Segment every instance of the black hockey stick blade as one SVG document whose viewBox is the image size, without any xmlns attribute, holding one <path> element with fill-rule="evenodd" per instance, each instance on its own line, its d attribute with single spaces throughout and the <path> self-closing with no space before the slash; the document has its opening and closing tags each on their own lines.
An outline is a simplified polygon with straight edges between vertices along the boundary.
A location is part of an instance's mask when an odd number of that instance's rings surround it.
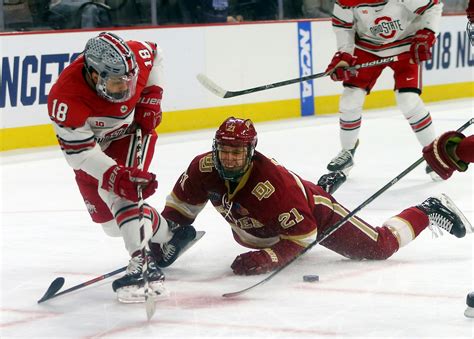
<svg viewBox="0 0 474 339">
<path fill-rule="evenodd" d="M 52 282 L 45 293 L 42 298 L 37 301 L 38 304 L 43 302 L 53 297 L 63 286 L 66 280 L 62 277 L 58 277 Z"/>
<path fill-rule="evenodd" d="M 239 296 L 252 289 L 267 282 L 299 258 L 316 245 L 323 241 L 336 231 L 348 220 L 383 193 L 387 190 L 424 161 L 424 157 L 421 157 L 393 179 L 371 196 L 348 214 L 338 222 L 327 229 L 326 232 L 323 232 L 321 238 L 313 241 L 298 254 L 285 264 L 274 271 L 267 277 L 257 283 L 239 291 L 226 293 L 221 296 L 228 298 Z M 461 132 L 474 123 L 474 118 L 473 117 L 456 130 L 457 132 Z"/>
</svg>

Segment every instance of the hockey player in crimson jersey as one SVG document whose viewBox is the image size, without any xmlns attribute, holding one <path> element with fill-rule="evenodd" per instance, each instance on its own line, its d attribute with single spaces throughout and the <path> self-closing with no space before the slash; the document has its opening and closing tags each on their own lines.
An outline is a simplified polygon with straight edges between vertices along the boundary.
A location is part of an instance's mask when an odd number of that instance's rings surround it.
<svg viewBox="0 0 474 339">
<path fill-rule="evenodd" d="M 48 99 L 48 109 L 59 143 L 67 161 L 74 170 L 77 184 L 93 221 L 101 224 L 106 234 L 110 236 L 122 237 L 131 258 L 125 276 L 114 281 L 113 288 L 121 302 L 144 300 L 142 272 L 144 259 L 141 254 L 137 187 L 141 186 L 144 199 L 152 195 L 157 187 L 156 177 L 148 169 L 153 156 L 157 135 L 155 129 L 161 122 L 162 76 L 162 54 L 157 44 L 143 41 L 124 41 L 115 34 L 104 32 L 88 41 L 83 54 L 64 70 L 50 91 Z M 191 236 L 195 230 L 190 226 L 183 228 L 168 224 L 153 207 L 145 203 L 144 207 L 145 229 L 145 240 L 151 239 L 151 244 L 172 242 L 176 235 L 182 236 L 183 232 Z M 148 278 L 157 298 L 164 296 L 166 291 L 163 286 L 164 276 L 152 256 L 148 253 Z M 135 128 L 141 128 L 143 135 L 143 170 L 137 169 L 135 137 Z"/>
<path fill-rule="evenodd" d="M 347 215 L 348 211 L 319 186 L 303 179 L 278 163 L 255 150 L 257 134 L 252 121 L 231 117 L 224 121 L 215 134 L 212 151 L 196 156 L 187 169 L 179 178 L 167 200 L 162 216 L 181 225 L 191 224 L 209 200 L 230 225 L 234 239 L 243 246 L 254 249 L 236 257 L 231 266 L 234 273 L 240 275 L 251 275 L 263 273 L 276 269 L 293 258 L 309 243 L 314 240 L 330 227 Z M 396 216 L 389 219 L 380 227 L 373 227 L 357 217 L 352 218 L 320 244 L 346 257 L 354 259 L 386 259 L 412 240 L 429 225 L 442 228 L 458 237 L 463 237 L 470 224 L 448 197 L 439 198 L 429 198 L 420 205 L 406 209 Z"/>
<path fill-rule="evenodd" d="M 343 81 L 344 90 L 339 102 L 340 122 L 340 139 L 342 150 L 326 167 L 331 171 L 342 170 L 347 174 L 354 164 L 353 158 L 359 143 L 358 138 L 362 120 L 362 110 L 366 95 L 370 92 L 384 68 L 389 66 L 394 72 L 395 94 L 398 107 L 408 121 L 420 144 L 425 147 L 435 139 L 435 133 L 430 114 L 420 97 L 422 89 L 422 62 L 432 58 L 431 48 L 435 42 L 443 6 L 440 0 L 407 0 L 403 1 L 393 0 L 337 0 L 334 7 L 332 22 L 337 42 L 337 51 L 326 70 L 332 72 L 331 77 L 334 81 Z M 400 61 L 386 65 L 361 69 L 356 74 L 345 71 L 343 67 L 376 60 L 382 58 L 399 55 Z M 428 165 L 426 171 L 435 180 L 440 180 Z"/>
</svg>

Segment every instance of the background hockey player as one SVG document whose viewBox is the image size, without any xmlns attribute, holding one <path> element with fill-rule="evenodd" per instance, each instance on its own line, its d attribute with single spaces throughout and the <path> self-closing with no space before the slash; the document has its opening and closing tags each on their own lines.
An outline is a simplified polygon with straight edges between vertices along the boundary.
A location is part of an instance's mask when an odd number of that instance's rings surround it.
<svg viewBox="0 0 474 339">
<path fill-rule="evenodd" d="M 231 117 L 224 121 L 215 134 L 212 151 L 196 156 L 177 181 L 162 213 L 165 218 L 180 224 L 191 224 L 209 200 L 230 225 L 234 238 L 239 244 L 255 250 L 238 255 L 230 266 L 234 273 L 240 275 L 251 275 L 263 273 L 276 269 L 298 255 L 305 246 L 349 213 L 344 207 L 319 186 L 303 179 L 271 159 L 256 151 L 257 134 L 252 121 Z M 429 225 L 442 228 L 458 237 L 463 237 L 469 224 L 462 214 L 447 197 L 441 199 L 429 198 L 418 206 L 408 208 L 379 227 L 374 227 L 354 216 L 320 244 L 346 257 L 354 259 L 386 259 L 411 241 Z"/>
<path fill-rule="evenodd" d="M 154 151 L 157 135 L 155 129 L 161 122 L 162 114 L 161 109 L 163 68 L 161 51 L 156 43 L 137 41 L 125 41 L 114 34 L 103 32 L 88 41 L 83 54 L 64 70 L 49 93 L 48 109 L 59 143 L 68 163 L 74 170 L 77 184 L 93 221 L 101 224 L 106 235 L 122 237 L 131 259 L 125 276 L 114 281 L 113 287 L 121 301 L 143 297 L 140 293 L 143 289 L 142 268 L 144 259 L 140 253 L 141 249 L 137 187 L 141 185 L 144 199 L 152 195 L 157 187 L 157 179 L 148 170 Z M 173 234 L 166 222 L 152 206 L 144 204 L 145 238 L 159 243 L 171 241 Z M 152 256 L 147 254 L 150 286 L 158 297 L 164 294 L 164 277 Z M 134 130 L 140 127 L 143 133 L 143 170 L 137 169 Z M 191 230 L 177 229 L 176 234 Z"/>
<path fill-rule="evenodd" d="M 339 0 L 335 3 L 332 22 L 337 42 L 337 52 L 332 59 L 326 71 L 332 71 L 331 78 L 335 81 L 343 81 L 344 89 L 339 103 L 340 121 L 340 140 L 342 149 L 336 157 L 331 160 L 327 167 L 329 171 L 343 170 L 347 174 L 354 164 L 353 158 L 359 143 L 358 139 L 362 118 L 362 112 L 365 96 L 370 92 L 384 68 L 389 66 L 394 72 L 394 87 L 397 105 L 407 120 L 421 145 L 426 146 L 434 140 L 435 133 L 430 114 L 420 97 L 422 86 L 421 78 L 422 62 L 432 58 L 431 48 L 435 42 L 443 5 L 439 0 L 368 0 L 364 1 L 352 0 Z M 401 56 L 402 60 L 388 65 L 361 69 L 355 74 L 345 71 L 342 67 L 371 61 L 395 55 Z M 425 170 L 432 175 L 433 179 L 439 179 L 428 166 Z M 408 57 L 402 58 L 405 52 Z"/>
</svg>

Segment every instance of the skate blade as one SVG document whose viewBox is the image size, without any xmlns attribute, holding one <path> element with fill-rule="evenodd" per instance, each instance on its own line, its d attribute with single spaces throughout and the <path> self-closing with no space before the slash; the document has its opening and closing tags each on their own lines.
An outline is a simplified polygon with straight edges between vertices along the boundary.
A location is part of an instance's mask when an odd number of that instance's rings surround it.
<svg viewBox="0 0 474 339">
<path fill-rule="evenodd" d="M 121 288 L 116 290 L 117 296 L 117 300 L 122 303 L 128 304 L 135 303 L 143 303 L 146 301 L 145 294 L 143 285 L 142 287 L 136 286 L 129 286 Z M 155 302 L 168 299 L 170 295 L 169 291 L 165 288 L 161 282 L 157 283 L 150 283 L 149 295 Z"/>
<path fill-rule="evenodd" d="M 451 209 L 460 217 L 461 221 L 465 227 L 466 229 L 466 233 L 472 233 L 474 232 L 474 228 L 462 212 L 455 204 L 445 193 L 441 194 L 441 201 L 445 204 Z"/>
</svg>

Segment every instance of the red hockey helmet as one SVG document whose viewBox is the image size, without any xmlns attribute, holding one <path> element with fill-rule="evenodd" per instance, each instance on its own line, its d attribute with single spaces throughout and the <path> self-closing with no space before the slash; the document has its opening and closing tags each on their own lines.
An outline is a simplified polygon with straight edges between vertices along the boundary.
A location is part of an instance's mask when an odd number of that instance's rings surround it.
<svg viewBox="0 0 474 339">
<path fill-rule="evenodd" d="M 468 20 L 467 26 L 466 28 L 469 40 L 470 40 L 472 46 L 474 46 L 474 0 L 469 0 L 469 3 L 466 12 Z"/>
<path fill-rule="evenodd" d="M 226 180 L 237 181 L 248 169 L 252 160 L 257 142 L 257 133 L 254 127 L 253 122 L 249 119 L 243 119 L 231 117 L 224 121 L 216 132 L 213 144 L 213 158 L 214 164 L 221 178 Z M 237 169 L 230 169 L 223 166 L 219 157 L 219 152 L 223 146 L 244 147 L 246 151 L 244 165 Z"/>
</svg>

